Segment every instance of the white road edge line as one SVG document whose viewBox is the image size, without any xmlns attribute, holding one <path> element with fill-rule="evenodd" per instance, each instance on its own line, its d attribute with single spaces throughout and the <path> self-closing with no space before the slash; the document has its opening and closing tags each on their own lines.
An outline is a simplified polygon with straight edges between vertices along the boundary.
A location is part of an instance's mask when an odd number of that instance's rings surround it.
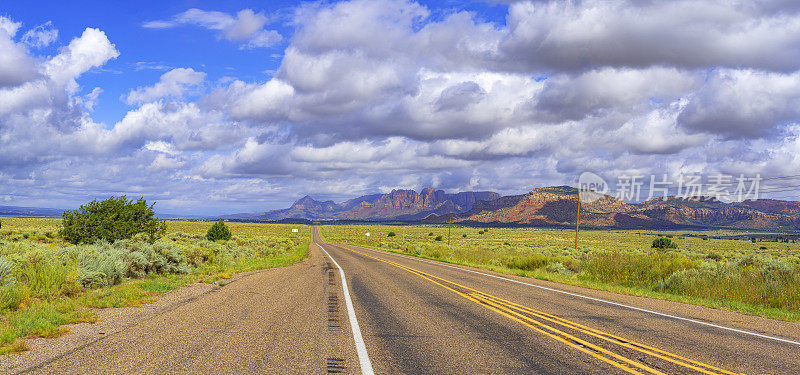
<svg viewBox="0 0 800 375">
<path fill-rule="evenodd" d="M 371 364 L 361 332 L 358 324 L 353 305 L 349 292 L 348 287 L 343 269 L 340 266 L 330 254 L 319 244 L 315 242 L 315 243 L 331 260 L 339 270 L 340 276 L 342 283 L 342 287 L 351 327 L 356 349 L 358 356 L 362 375 L 374 375 L 374 371 Z"/>
<path fill-rule="evenodd" d="M 455 269 L 490 277 L 512 282 L 545 290 L 599 302 L 665 317 L 730 331 L 762 338 L 792 344 L 800 346 L 800 342 L 734 328 L 718 325 L 689 318 L 682 317 L 659 312 L 597 298 L 582 295 L 557 289 L 541 286 L 503 277 L 454 266 L 447 263 L 432 261 L 426 259 L 403 255 L 391 252 L 379 250 L 352 245 L 346 245 L 383 253 L 391 254 L 400 257 L 427 263 L 434 264 Z"/>
</svg>

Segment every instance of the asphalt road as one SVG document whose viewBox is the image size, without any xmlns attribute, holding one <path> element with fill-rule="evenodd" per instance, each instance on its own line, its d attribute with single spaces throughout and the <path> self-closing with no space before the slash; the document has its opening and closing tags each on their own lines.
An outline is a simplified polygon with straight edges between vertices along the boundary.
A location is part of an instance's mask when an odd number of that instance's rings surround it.
<svg viewBox="0 0 800 375">
<path fill-rule="evenodd" d="M 800 325 L 670 302 L 639 298 L 502 275 L 353 246 L 325 244 L 316 231 L 308 259 L 296 265 L 254 273 L 132 326 L 16 371 L 24 373 L 159 373 L 265 373 L 490 374 L 800 374 Z"/>
</svg>

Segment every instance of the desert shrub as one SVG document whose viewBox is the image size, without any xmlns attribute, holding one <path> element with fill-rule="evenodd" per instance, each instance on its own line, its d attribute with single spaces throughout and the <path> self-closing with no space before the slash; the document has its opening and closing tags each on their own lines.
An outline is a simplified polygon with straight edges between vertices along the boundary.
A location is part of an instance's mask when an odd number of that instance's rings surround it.
<svg viewBox="0 0 800 375">
<path fill-rule="evenodd" d="M 698 284 L 706 283 L 713 275 L 709 270 L 697 269 L 682 269 L 674 272 L 664 279 L 657 281 L 654 285 L 654 290 L 662 292 L 668 292 L 676 294 L 684 294 Z"/>
<path fill-rule="evenodd" d="M 531 255 L 514 257 L 507 260 L 506 263 L 506 267 L 515 269 L 526 270 L 533 270 L 541 268 L 547 266 L 550 260 L 547 256 L 540 254 L 533 254 Z"/>
<path fill-rule="evenodd" d="M 482 231 L 478 231 L 479 236 L 480 235 L 484 234 L 484 232 Z"/>
<path fill-rule="evenodd" d="M 677 248 L 677 244 L 670 239 L 671 235 L 667 237 L 661 237 L 654 239 L 651 247 L 664 250 L 665 249 L 672 249 Z"/>
<path fill-rule="evenodd" d="M 22 290 L 17 285 L 16 280 L 13 274 L 15 267 L 14 262 L 3 257 L 0 257 L 0 310 L 16 309 L 20 304 L 23 298 Z"/>
<path fill-rule="evenodd" d="M 463 239 L 464 238 L 467 238 L 467 234 L 462 234 Z"/>
<path fill-rule="evenodd" d="M 386 236 L 393 237 L 397 235 L 397 234 L 393 232 L 388 232 L 390 233 Z"/>
<path fill-rule="evenodd" d="M 428 236 L 433 236 L 433 232 L 429 232 Z"/>
<path fill-rule="evenodd" d="M 16 283 L 9 283 L 0 286 L 0 311 L 7 310 L 13 310 L 17 309 L 20 305 L 23 299 L 23 293 Z"/>
<path fill-rule="evenodd" d="M 80 283 L 86 288 L 93 288 L 114 285 L 124 280 L 128 275 L 128 266 L 124 259 L 125 249 L 117 248 L 105 242 L 95 245 L 86 245 L 74 248 L 68 250 L 75 259 L 81 272 L 79 278 Z"/>
<path fill-rule="evenodd" d="M 3 285 L 14 282 L 15 280 L 13 273 L 15 266 L 14 262 L 10 260 L 0 256 L 0 285 Z"/>
<path fill-rule="evenodd" d="M 226 240 L 224 241 L 230 240 L 232 236 L 230 231 L 228 227 L 222 220 L 215 222 L 207 232 L 206 237 L 209 241 Z"/>
<path fill-rule="evenodd" d="M 765 275 L 775 277 L 787 276 L 791 274 L 795 270 L 794 266 L 787 262 L 779 259 L 770 258 L 766 258 L 761 260 L 761 272 Z"/>
<path fill-rule="evenodd" d="M 443 239 L 441 235 L 435 237 L 435 241 L 442 241 Z"/>
<path fill-rule="evenodd" d="M 187 262 L 195 267 L 199 267 L 208 262 L 213 262 L 215 254 L 216 254 L 213 248 L 207 246 L 197 245 L 193 245 L 185 250 L 184 253 L 186 257 Z"/>
<path fill-rule="evenodd" d="M 153 209 L 154 204 L 148 205 L 144 199 L 140 198 L 135 202 L 127 199 L 124 195 L 118 198 L 112 197 L 100 202 L 94 200 L 86 205 L 82 205 L 78 210 L 64 212 L 62 216 L 62 228 L 59 233 L 65 240 L 74 244 L 91 244 L 101 239 L 111 242 L 123 239 L 127 239 L 138 233 L 145 233 L 151 243 L 166 233 L 166 223 L 154 217 L 155 213 Z"/>
<path fill-rule="evenodd" d="M 546 270 L 549 272 L 566 275 L 570 274 L 571 272 L 563 263 L 559 262 L 555 262 L 551 263 L 546 266 Z"/>
<path fill-rule="evenodd" d="M 67 248 L 65 252 L 76 262 L 80 270 L 79 283 L 86 288 L 92 288 L 116 285 L 128 278 L 140 278 L 150 274 L 181 273 L 188 273 L 191 269 L 182 250 L 166 239 L 150 244 L 145 235 L 138 235 L 131 239 L 118 241 L 113 244 L 103 241 L 90 245 L 78 245 Z"/>
</svg>

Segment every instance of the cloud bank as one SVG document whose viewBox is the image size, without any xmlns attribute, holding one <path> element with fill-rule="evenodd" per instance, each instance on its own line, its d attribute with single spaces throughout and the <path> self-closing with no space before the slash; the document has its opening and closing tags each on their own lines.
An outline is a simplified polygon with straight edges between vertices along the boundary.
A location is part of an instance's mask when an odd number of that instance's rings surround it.
<svg viewBox="0 0 800 375">
<path fill-rule="evenodd" d="M 209 84 L 205 73 L 190 67 L 169 68 L 158 80 L 134 87 L 121 99 L 133 107 L 117 123 L 106 125 L 94 123 L 90 114 L 98 95 L 79 95 L 81 75 L 116 58 L 120 52 L 101 30 L 88 28 L 51 57 L 35 56 L 32 42 L 19 37 L 20 23 L 0 17 L 0 181 L 9 189 L 3 194 L 33 202 L 77 197 L 81 192 L 141 194 L 163 202 L 166 209 L 188 212 L 255 211 L 283 206 L 306 193 L 335 199 L 397 188 L 483 189 L 520 194 L 535 186 L 569 183 L 586 169 L 609 177 L 619 173 L 760 173 L 766 176 L 791 175 L 800 158 L 800 8 L 789 2 L 728 3 L 713 1 L 524 1 L 509 3 L 504 23 L 488 22 L 473 10 L 433 9 L 412 1 L 355 0 L 332 3 L 309 3 L 297 6 L 289 23 L 293 30 L 276 73 L 256 81 L 237 79 Z M 216 31 L 219 37 L 247 48 L 275 46 L 283 37 L 267 28 L 269 17 L 246 8 L 235 15 L 191 9 L 168 20 L 145 22 L 144 27 L 157 29 L 193 25 Z"/>
</svg>

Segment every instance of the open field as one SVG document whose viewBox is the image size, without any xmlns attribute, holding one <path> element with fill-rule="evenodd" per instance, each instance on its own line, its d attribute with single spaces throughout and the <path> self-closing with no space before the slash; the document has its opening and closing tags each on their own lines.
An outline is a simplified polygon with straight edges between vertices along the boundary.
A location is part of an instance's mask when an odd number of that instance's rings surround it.
<svg viewBox="0 0 800 375">
<path fill-rule="evenodd" d="M 747 240 L 714 239 L 703 236 L 723 236 L 743 234 L 735 231 L 683 231 L 663 232 L 632 230 L 581 230 L 577 251 L 574 247 L 574 230 L 563 229 L 503 228 L 475 228 L 453 227 L 450 232 L 451 245 L 447 245 L 449 229 L 445 226 L 413 226 L 351 225 L 347 226 L 322 226 L 321 233 L 329 243 L 349 243 L 454 263 L 484 268 L 506 273 L 637 295 L 673 300 L 791 321 L 800 321 L 800 244 L 791 242 L 752 242 Z M 677 249 L 656 249 L 651 247 L 653 240 L 661 235 L 678 244 Z"/>
<path fill-rule="evenodd" d="M 58 236 L 60 219 L 2 218 L 0 233 L 0 353 L 26 350 L 25 344 L 19 338 L 56 336 L 64 333 L 61 325 L 95 320 L 91 308 L 135 306 L 154 301 L 156 296 L 172 289 L 197 282 L 217 282 L 222 285 L 231 273 L 289 265 L 302 260 L 308 251 L 309 228 L 301 226 L 235 223 L 229 225 L 234 237 L 229 241 L 212 242 L 205 239 L 205 232 L 212 224 L 205 222 L 168 222 L 167 235 L 152 244 L 138 237 L 113 243 L 100 242 L 90 245 L 71 245 Z M 299 228 L 299 233 L 292 233 L 291 228 Z"/>
</svg>

